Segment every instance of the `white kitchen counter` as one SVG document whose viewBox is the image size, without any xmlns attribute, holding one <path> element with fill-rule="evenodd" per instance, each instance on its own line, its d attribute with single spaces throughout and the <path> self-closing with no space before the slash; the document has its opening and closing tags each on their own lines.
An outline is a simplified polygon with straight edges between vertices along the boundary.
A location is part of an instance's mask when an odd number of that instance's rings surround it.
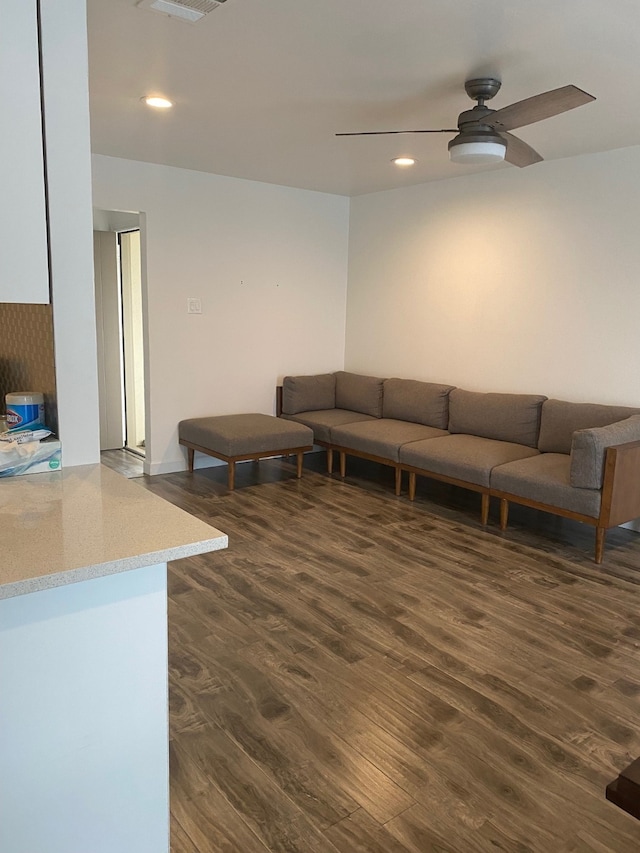
<svg viewBox="0 0 640 853">
<path fill-rule="evenodd" d="M 229 542 L 225 534 L 152 494 L 142 487 L 100 464 L 74 467 L 51 473 L 19 476 L 0 480 L 0 599 L 72 583 L 225 548 Z"/>
<path fill-rule="evenodd" d="M 227 547 L 227 536 L 103 466 L 93 465 L 0 480 L 0 787 L 0 852 L 16 853 L 169 853 L 169 821 L 167 561 Z"/>
</svg>

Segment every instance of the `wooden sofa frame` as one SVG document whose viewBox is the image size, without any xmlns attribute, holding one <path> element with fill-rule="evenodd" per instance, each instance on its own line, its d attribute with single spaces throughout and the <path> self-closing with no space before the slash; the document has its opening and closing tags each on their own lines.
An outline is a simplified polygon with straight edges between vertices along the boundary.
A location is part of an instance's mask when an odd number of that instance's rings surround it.
<svg viewBox="0 0 640 853">
<path fill-rule="evenodd" d="M 429 471 L 315 439 L 315 444 L 326 448 L 328 474 L 333 473 L 333 451 L 340 453 L 340 477 L 346 477 L 346 455 L 352 455 L 392 467 L 395 471 L 395 494 L 400 496 L 402 472 L 406 471 L 409 476 L 408 497 L 413 501 L 415 497 L 417 475 L 423 476 L 479 493 L 481 497 L 481 522 L 484 527 L 488 524 L 491 496 L 500 500 L 500 529 L 504 531 L 508 526 L 509 503 L 514 503 L 582 522 L 595 527 L 595 562 L 600 565 L 603 561 L 606 535 L 607 530 L 640 517 L 640 440 L 609 447 L 606 452 L 600 512 L 597 518 L 487 487 L 452 478 Z M 276 411 L 278 416 L 282 415 L 283 386 L 276 386 Z"/>
<path fill-rule="evenodd" d="M 327 470 L 329 474 L 333 474 L 334 455 L 334 451 L 339 453 L 339 464 L 340 476 L 344 479 L 346 475 L 346 456 L 351 455 L 391 467 L 395 470 L 395 493 L 398 497 L 401 493 L 402 469 L 399 462 L 375 455 L 357 451 L 319 440 L 314 438 L 314 443 L 326 449 L 327 455 Z M 283 386 L 276 386 L 276 414 L 279 418 L 282 414 Z"/>
<path fill-rule="evenodd" d="M 509 503 L 512 502 L 583 522 L 595 527 L 595 562 L 599 564 L 603 563 L 605 540 L 607 530 L 640 517 L 640 440 L 610 447 L 606 450 L 604 476 L 599 517 L 596 518 L 535 501 L 497 490 L 490 490 L 490 495 L 500 499 L 500 529 L 505 530 L 507 526 Z"/>
<path fill-rule="evenodd" d="M 490 489 L 487 487 L 432 472 L 412 466 L 401 465 L 401 469 L 409 473 L 409 488 L 408 493 L 410 501 L 414 501 L 416 490 L 416 477 L 419 475 L 462 488 L 479 493 L 481 496 L 481 523 L 485 527 L 488 523 L 490 504 Z"/>
</svg>

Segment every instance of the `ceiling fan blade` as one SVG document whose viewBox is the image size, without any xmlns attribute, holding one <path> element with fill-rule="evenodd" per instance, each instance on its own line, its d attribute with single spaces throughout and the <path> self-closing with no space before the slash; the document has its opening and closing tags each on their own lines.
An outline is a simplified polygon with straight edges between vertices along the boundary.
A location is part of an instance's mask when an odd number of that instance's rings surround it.
<svg viewBox="0 0 640 853">
<path fill-rule="evenodd" d="M 565 112 L 595 100 L 595 97 L 572 85 L 568 85 L 518 102 L 496 111 L 482 120 L 486 124 L 500 131 L 508 131 L 534 123 Z"/>
<path fill-rule="evenodd" d="M 500 134 L 507 140 L 507 146 L 505 156 L 506 161 L 518 167 L 525 167 L 543 160 L 542 156 L 526 143 L 517 137 L 507 132 Z"/>
<path fill-rule="evenodd" d="M 399 130 L 387 131 L 359 132 L 337 133 L 334 136 L 355 136 L 378 135 L 403 134 L 418 133 L 458 133 L 458 128 L 454 129 L 422 130 Z"/>
</svg>

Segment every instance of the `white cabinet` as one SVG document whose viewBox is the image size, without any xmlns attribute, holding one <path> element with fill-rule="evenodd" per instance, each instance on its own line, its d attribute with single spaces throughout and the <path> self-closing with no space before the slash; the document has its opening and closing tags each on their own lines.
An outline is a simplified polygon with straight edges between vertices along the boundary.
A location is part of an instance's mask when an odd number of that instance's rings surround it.
<svg viewBox="0 0 640 853">
<path fill-rule="evenodd" d="M 0 239 L 0 302 L 49 303 L 49 284 L 43 147 L 40 86 L 39 55 L 36 0 L 0 0 L 0 99 L 3 131 L 0 135 Z"/>
<path fill-rule="evenodd" d="M 3 735 L 0 739 L 0 850 L 9 853 L 169 853 L 166 563 L 0 600 L 0 711 Z"/>
</svg>

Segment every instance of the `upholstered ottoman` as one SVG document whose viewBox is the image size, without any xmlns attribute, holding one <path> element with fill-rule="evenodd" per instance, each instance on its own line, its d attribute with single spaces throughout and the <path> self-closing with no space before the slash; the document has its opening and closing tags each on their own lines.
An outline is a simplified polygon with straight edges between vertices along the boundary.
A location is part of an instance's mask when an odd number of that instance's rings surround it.
<svg viewBox="0 0 640 853">
<path fill-rule="evenodd" d="M 260 413 L 248 413 L 181 420 L 178 426 L 179 443 L 187 448 L 189 471 L 194 471 L 194 455 L 196 451 L 221 459 L 228 463 L 228 489 L 234 490 L 235 462 L 264 458 L 276 455 L 297 454 L 297 478 L 302 476 L 303 453 L 313 447 L 313 431 L 307 426 Z"/>
</svg>

